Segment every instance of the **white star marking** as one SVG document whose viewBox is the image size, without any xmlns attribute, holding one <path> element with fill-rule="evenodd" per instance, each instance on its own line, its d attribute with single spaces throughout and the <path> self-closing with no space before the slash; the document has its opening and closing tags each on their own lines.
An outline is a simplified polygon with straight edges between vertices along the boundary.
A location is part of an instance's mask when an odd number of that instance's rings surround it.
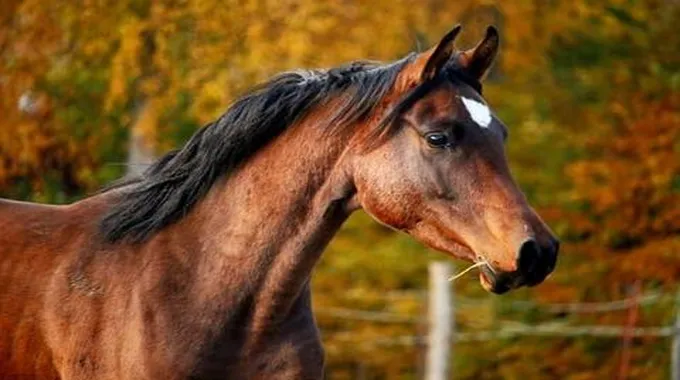
<svg viewBox="0 0 680 380">
<path fill-rule="evenodd" d="M 466 108 L 472 119 L 474 121 L 480 126 L 484 128 L 488 128 L 492 120 L 491 113 L 489 109 L 486 105 L 475 100 L 464 97 L 460 97 L 462 102 Z"/>
</svg>

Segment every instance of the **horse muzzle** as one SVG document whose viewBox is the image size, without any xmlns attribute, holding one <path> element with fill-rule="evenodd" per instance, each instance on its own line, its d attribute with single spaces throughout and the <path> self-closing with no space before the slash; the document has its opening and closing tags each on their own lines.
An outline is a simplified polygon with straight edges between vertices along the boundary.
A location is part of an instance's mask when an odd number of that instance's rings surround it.
<svg viewBox="0 0 680 380">
<path fill-rule="evenodd" d="M 556 265 L 559 248 L 559 241 L 551 237 L 547 244 L 543 245 L 538 244 L 535 239 L 528 239 L 521 244 L 516 261 L 516 270 L 509 272 L 502 272 L 493 268 L 488 264 L 481 267 L 480 274 L 480 281 L 483 287 L 488 291 L 497 294 L 502 294 L 525 285 L 531 287 L 540 284 L 554 269 Z"/>
</svg>

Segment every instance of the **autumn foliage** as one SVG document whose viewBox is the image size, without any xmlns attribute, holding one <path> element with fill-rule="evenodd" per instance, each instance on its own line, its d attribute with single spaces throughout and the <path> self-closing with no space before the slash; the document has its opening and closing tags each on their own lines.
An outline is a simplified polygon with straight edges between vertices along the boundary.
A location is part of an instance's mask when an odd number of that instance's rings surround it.
<svg viewBox="0 0 680 380">
<path fill-rule="evenodd" d="M 557 273 L 541 286 L 500 298 L 486 295 L 470 277 L 454 284 L 462 300 L 457 307 L 458 331 L 495 330 L 515 324 L 553 323 L 562 326 L 596 325 L 623 326 L 627 311 L 582 315 L 542 313 L 539 309 L 508 307 L 514 301 L 529 301 L 539 305 L 559 302 L 606 301 L 628 297 L 637 281 L 643 291 L 671 295 L 666 301 L 643 307 L 636 323 L 639 327 L 672 325 L 676 313 L 673 301 L 680 277 L 680 33 L 680 3 L 660 0 L 546 1 L 333 1 L 101 0 L 56 1 L 4 0 L 0 2 L 0 196 L 64 204 L 92 192 L 124 173 L 131 149 L 145 157 L 181 144 L 201 125 L 217 116 L 243 91 L 279 71 L 301 67 L 326 67 L 357 59 L 391 60 L 431 45 L 450 25 L 460 22 L 465 28 L 460 44 L 465 48 L 480 37 L 486 24 L 497 24 L 503 37 L 500 58 L 487 81 L 485 96 L 510 129 L 508 150 L 513 171 L 528 196 L 564 242 Z M 422 370 L 423 347 L 390 338 L 423 334 L 428 261 L 442 258 L 405 236 L 376 225 L 365 215 L 357 213 L 335 239 L 314 274 L 314 300 L 327 351 L 329 379 L 417 378 Z M 453 359 L 456 378 L 485 379 L 612 379 L 620 367 L 621 341 L 617 338 L 570 337 L 520 337 L 456 344 Z M 670 340 L 658 336 L 633 339 L 629 378 L 654 379 L 668 376 Z M 340 308 L 404 315 L 403 322 L 368 321 L 340 315 Z"/>
</svg>

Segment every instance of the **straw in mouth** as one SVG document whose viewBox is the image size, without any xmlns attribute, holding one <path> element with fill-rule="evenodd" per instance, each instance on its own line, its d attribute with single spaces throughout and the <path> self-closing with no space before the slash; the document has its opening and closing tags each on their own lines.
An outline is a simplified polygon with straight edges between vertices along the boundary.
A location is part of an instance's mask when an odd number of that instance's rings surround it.
<svg viewBox="0 0 680 380">
<path fill-rule="evenodd" d="M 488 265 L 488 263 L 484 260 L 476 263 L 470 266 L 464 270 L 453 276 L 448 279 L 448 281 L 454 281 L 461 277 L 473 269 L 484 265 Z"/>
</svg>

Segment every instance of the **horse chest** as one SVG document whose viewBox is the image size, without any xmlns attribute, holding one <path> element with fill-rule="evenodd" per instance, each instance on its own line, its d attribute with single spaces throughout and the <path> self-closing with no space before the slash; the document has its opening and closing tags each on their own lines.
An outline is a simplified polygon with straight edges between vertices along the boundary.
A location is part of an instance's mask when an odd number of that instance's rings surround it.
<svg viewBox="0 0 680 380">
<path fill-rule="evenodd" d="M 308 308 L 300 308 L 289 315 L 287 319 L 273 327 L 258 331 L 245 326 L 253 326 L 252 321 L 241 320 L 224 327 L 224 339 L 218 339 L 207 345 L 200 355 L 192 372 L 192 378 L 203 379 L 321 379 L 323 373 L 324 353 L 317 327 L 315 326 L 311 312 Z M 240 330 L 247 339 L 231 337 L 228 331 Z"/>
</svg>

